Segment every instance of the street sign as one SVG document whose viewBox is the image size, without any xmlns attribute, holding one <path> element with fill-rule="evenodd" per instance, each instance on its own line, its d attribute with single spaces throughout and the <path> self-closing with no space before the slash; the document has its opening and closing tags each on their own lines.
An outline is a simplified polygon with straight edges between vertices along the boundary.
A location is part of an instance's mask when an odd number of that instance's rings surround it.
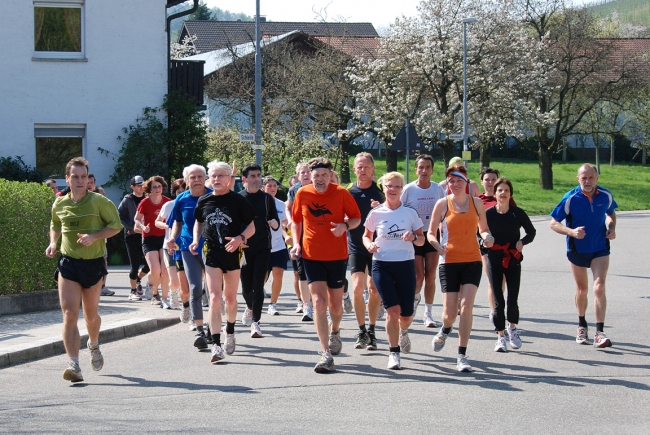
<svg viewBox="0 0 650 435">
<path fill-rule="evenodd" d="M 389 150 L 397 151 L 406 150 L 406 126 L 404 126 L 398 133 L 395 139 L 391 145 Z M 417 133 L 413 125 L 409 125 L 409 150 L 422 150 L 423 148 L 422 142 Z"/>
<path fill-rule="evenodd" d="M 462 141 L 464 137 L 462 133 L 456 133 L 448 135 L 449 139 L 455 141 Z"/>
<path fill-rule="evenodd" d="M 467 150 L 469 151 L 462 151 L 462 156 L 463 160 L 470 161 L 472 160 L 471 153 L 471 151 Z"/>
<path fill-rule="evenodd" d="M 255 150 L 264 150 L 265 148 L 265 146 L 263 145 L 252 145 L 251 148 Z"/>
<path fill-rule="evenodd" d="M 255 142 L 255 134 L 251 133 L 243 133 L 239 135 L 239 138 L 240 142 Z"/>
</svg>

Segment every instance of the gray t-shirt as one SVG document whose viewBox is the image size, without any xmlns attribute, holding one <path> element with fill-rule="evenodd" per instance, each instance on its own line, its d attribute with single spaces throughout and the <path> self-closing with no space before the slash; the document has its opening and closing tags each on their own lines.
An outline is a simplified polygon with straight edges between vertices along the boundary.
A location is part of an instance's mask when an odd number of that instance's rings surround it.
<svg viewBox="0 0 650 435">
<path fill-rule="evenodd" d="M 416 185 L 417 180 L 406 185 L 403 190 L 401 197 L 402 203 L 416 210 L 424 225 L 424 232 L 428 231 L 430 220 L 434 206 L 438 200 L 446 196 L 444 189 L 437 183 L 432 181 L 430 186 L 426 189 L 421 188 Z"/>
</svg>

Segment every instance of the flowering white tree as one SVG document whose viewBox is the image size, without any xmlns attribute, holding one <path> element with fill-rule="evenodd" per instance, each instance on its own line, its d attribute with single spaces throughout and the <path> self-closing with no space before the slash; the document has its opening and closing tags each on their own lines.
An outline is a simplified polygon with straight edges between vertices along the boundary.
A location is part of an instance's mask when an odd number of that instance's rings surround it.
<svg viewBox="0 0 650 435">
<path fill-rule="evenodd" d="M 552 158 L 560 150 L 565 137 L 576 132 L 584 117 L 602 101 L 618 101 L 630 87 L 634 87 L 640 70 L 634 66 L 633 55 L 617 59 L 613 55 L 616 41 L 612 39 L 596 39 L 599 29 L 597 19 L 584 9 L 574 9 L 563 0 L 519 0 L 519 13 L 530 31 L 543 47 L 539 62 L 546 71 L 547 84 L 531 95 L 544 123 L 530 122 L 530 127 L 536 137 L 540 171 L 540 188 L 553 190 Z"/>
<path fill-rule="evenodd" d="M 373 61 L 359 62 L 349 73 L 356 85 L 359 107 L 353 108 L 358 118 L 367 121 L 355 128 L 365 128 L 377 134 L 386 141 L 390 142 L 407 117 L 411 119 L 424 143 L 440 145 L 446 162 L 453 155 L 455 144 L 448 138 L 448 134 L 462 132 L 462 110 L 463 18 L 474 17 L 479 19 L 468 28 L 468 97 L 470 134 L 475 138 L 474 146 L 487 147 L 505 134 L 522 135 L 524 122 L 533 118 L 540 123 L 539 112 L 528 98 L 532 92 L 544 86 L 544 70 L 537 63 L 540 42 L 531 38 L 516 15 L 511 0 L 425 0 L 420 3 L 417 17 L 398 19 L 390 28 L 377 58 Z M 489 163 L 489 154 L 485 154 L 484 164 Z"/>
<path fill-rule="evenodd" d="M 187 35 L 181 43 L 172 42 L 170 45 L 170 59 L 177 60 L 200 53 L 196 48 L 194 44 L 197 39 L 197 35 Z"/>
</svg>

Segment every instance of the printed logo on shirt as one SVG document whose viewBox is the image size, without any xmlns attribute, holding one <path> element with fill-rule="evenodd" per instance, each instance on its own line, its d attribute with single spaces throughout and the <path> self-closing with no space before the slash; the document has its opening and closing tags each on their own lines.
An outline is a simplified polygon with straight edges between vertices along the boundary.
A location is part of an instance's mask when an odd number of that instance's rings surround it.
<svg viewBox="0 0 650 435">
<path fill-rule="evenodd" d="M 314 208 L 308 205 L 307 207 L 312 215 L 312 216 L 317 217 L 319 217 L 327 215 L 327 214 L 332 215 L 332 212 L 325 207 L 325 205 L 320 205 L 316 203 L 312 203 L 312 204 Z"/>
<path fill-rule="evenodd" d="M 224 234 L 224 231 L 231 222 L 232 224 L 232 218 L 228 214 L 229 210 L 227 208 L 222 211 L 221 209 L 215 208 L 213 212 L 208 214 L 205 219 L 205 222 L 209 225 L 207 225 L 206 229 L 212 236 L 218 240 L 220 244 L 224 244 L 226 235 L 228 234 Z"/>
<path fill-rule="evenodd" d="M 405 229 L 403 228 L 399 228 L 399 224 L 394 224 L 388 228 L 388 230 L 384 236 L 385 239 L 392 240 L 401 239 L 404 233 Z"/>
</svg>

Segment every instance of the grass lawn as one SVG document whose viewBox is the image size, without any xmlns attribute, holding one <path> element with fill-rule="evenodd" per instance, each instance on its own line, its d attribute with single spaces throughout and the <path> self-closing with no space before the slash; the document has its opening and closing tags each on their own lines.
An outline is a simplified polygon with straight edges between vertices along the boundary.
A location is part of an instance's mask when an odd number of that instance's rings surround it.
<svg viewBox="0 0 650 435">
<path fill-rule="evenodd" d="M 502 176 L 508 177 L 512 181 L 514 189 L 514 198 L 519 206 L 523 208 L 530 216 L 549 214 L 565 193 L 578 185 L 576 177 L 580 162 L 553 162 L 554 190 L 542 190 L 539 186 L 539 168 L 537 162 L 527 161 L 493 160 L 491 166 L 499 170 Z M 621 164 L 611 167 L 607 164 L 601 164 L 601 173 L 598 184 L 610 190 L 619 206 L 618 210 L 622 211 L 650 209 L 650 166 L 643 166 L 636 164 Z M 478 178 L 480 167 L 478 160 L 469 163 L 469 176 L 480 185 Z M 432 178 L 436 181 L 442 180 L 444 167 L 439 161 L 434 164 L 434 173 Z M 382 158 L 375 162 L 378 177 L 385 173 L 385 162 Z M 409 165 L 410 171 L 409 181 L 415 181 L 414 159 L 410 159 Z M 405 175 L 405 161 L 402 157 L 398 162 L 398 170 Z M 353 165 L 353 158 L 350 162 L 351 170 Z M 354 173 L 351 174 L 354 182 Z"/>
</svg>

